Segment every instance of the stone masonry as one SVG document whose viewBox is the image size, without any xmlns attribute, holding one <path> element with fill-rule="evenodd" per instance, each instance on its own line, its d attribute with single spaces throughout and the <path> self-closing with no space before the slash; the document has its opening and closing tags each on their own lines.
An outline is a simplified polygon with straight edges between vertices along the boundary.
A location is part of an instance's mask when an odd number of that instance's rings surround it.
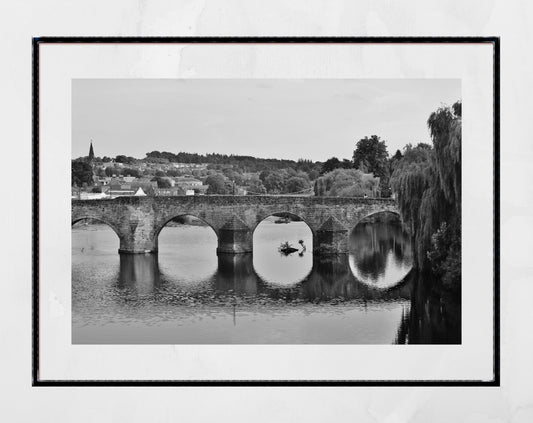
<svg viewBox="0 0 533 423">
<path fill-rule="evenodd" d="M 395 199 L 282 196 L 225 196 L 212 195 L 208 196 L 144 197 L 124 197 L 111 200 L 72 200 L 72 224 L 85 218 L 95 219 L 107 224 L 117 233 L 120 241 L 120 253 L 156 253 L 158 248 L 158 236 L 163 227 L 172 219 L 179 216 L 190 215 L 200 218 L 213 228 L 218 238 L 217 254 L 227 254 L 252 253 L 253 232 L 258 224 L 267 217 L 277 213 L 288 213 L 300 217 L 309 227 L 313 234 L 313 252 L 320 255 L 348 253 L 348 239 L 350 231 L 365 217 L 380 212 L 390 212 L 399 213 Z"/>
</svg>

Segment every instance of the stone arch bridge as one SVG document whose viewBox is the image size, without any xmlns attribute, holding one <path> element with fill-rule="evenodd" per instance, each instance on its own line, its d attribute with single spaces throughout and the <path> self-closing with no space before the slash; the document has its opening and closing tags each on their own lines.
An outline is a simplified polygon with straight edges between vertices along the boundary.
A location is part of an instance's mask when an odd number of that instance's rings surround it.
<svg viewBox="0 0 533 423">
<path fill-rule="evenodd" d="M 313 234 L 313 252 L 319 254 L 335 254 L 348 252 L 348 238 L 351 230 L 365 217 L 380 212 L 391 212 L 400 214 L 394 199 L 281 196 L 234 196 L 213 195 L 209 196 L 145 197 L 124 197 L 111 200 L 72 200 L 72 224 L 84 219 L 95 219 L 109 225 L 118 235 L 120 242 L 119 253 L 156 253 L 158 248 L 158 236 L 163 227 L 175 217 L 189 215 L 199 218 L 212 227 L 218 238 L 217 254 L 228 254 L 251 253 L 253 245 L 253 233 L 258 224 L 267 217 L 279 213 L 288 213 L 297 216 L 307 223 Z"/>
</svg>

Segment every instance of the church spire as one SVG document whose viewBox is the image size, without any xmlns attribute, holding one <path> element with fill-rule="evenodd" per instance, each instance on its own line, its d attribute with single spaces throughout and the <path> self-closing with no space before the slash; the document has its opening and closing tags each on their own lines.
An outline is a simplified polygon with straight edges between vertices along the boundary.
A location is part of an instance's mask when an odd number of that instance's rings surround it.
<svg viewBox="0 0 533 423">
<path fill-rule="evenodd" d="M 94 159 L 94 152 L 92 142 L 92 140 L 91 140 L 89 153 L 88 158 L 89 162 L 92 162 Z"/>
</svg>

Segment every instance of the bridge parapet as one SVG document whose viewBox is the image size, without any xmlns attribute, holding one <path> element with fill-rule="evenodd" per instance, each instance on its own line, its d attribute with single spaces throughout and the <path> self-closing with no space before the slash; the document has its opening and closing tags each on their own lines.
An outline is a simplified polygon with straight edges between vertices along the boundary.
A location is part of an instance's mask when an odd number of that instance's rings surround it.
<svg viewBox="0 0 533 423">
<path fill-rule="evenodd" d="M 191 215 L 201 219 L 213 228 L 219 239 L 218 254 L 252 253 L 253 233 L 258 224 L 267 217 L 279 213 L 289 213 L 302 219 L 310 228 L 313 234 L 314 252 L 321 254 L 347 253 L 349 233 L 362 218 L 380 212 L 390 212 L 399 213 L 395 200 L 372 198 L 319 197 L 279 196 L 226 196 L 210 195 L 206 196 L 145 197 L 123 197 L 110 200 L 72 200 L 72 223 L 84 218 L 97 219 L 111 226 L 120 238 L 120 252 L 135 253 L 157 252 L 157 240 L 160 231 L 169 221 L 178 216 Z"/>
</svg>

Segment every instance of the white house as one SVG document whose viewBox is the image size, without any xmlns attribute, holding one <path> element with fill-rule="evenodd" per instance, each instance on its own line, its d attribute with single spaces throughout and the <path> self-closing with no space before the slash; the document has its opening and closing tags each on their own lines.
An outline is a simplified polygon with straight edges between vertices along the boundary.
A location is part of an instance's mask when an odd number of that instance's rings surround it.
<svg viewBox="0 0 533 423">
<path fill-rule="evenodd" d="M 79 197 L 79 199 L 84 200 L 102 199 L 110 197 L 105 193 L 100 193 L 84 192 L 80 192 Z"/>
</svg>

